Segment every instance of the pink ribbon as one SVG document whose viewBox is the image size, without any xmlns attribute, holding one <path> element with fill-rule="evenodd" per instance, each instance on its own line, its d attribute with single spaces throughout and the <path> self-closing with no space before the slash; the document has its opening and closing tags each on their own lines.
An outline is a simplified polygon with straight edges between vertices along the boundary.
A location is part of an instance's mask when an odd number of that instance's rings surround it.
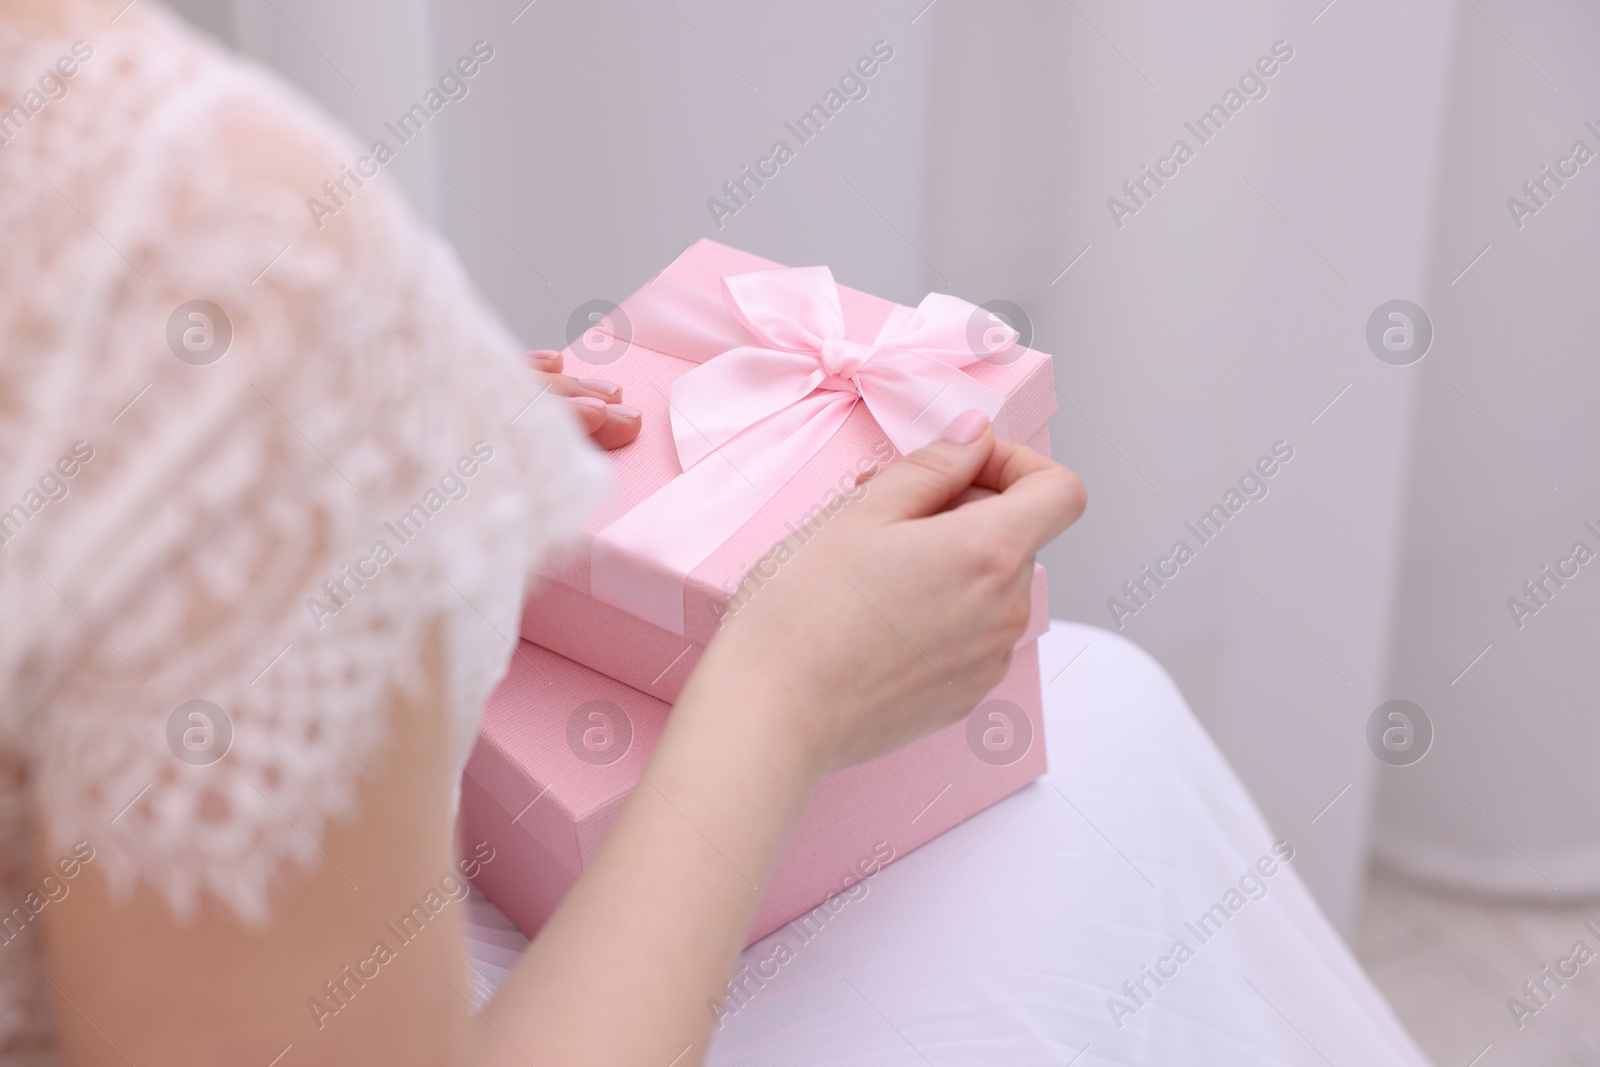
<svg viewBox="0 0 1600 1067">
<path fill-rule="evenodd" d="M 722 278 L 722 299 L 669 275 L 660 276 L 622 305 L 634 331 L 628 341 L 701 364 L 676 379 L 671 389 L 671 423 L 682 473 L 596 535 L 591 549 L 591 596 L 683 636 L 685 579 L 817 455 L 861 401 L 903 455 L 927 444 L 960 413 L 976 409 L 997 421 L 1005 399 L 965 374 L 962 368 L 1017 341 L 1017 333 L 997 318 L 980 319 L 975 305 L 950 295 L 930 293 L 915 310 L 897 304 L 871 344 L 847 338 L 837 285 L 827 266 L 756 271 Z M 975 320 L 983 323 L 983 348 L 968 340 Z"/>
</svg>

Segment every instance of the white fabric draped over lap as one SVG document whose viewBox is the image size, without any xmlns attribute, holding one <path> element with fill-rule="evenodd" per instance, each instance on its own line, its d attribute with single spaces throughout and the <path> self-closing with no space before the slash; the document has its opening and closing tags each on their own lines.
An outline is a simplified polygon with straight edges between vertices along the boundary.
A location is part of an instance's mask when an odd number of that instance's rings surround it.
<svg viewBox="0 0 1600 1067">
<path fill-rule="evenodd" d="M 1254 883 L 1251 898 L 1205 944 L 1186 928 L 1236 887 L 1278 840 L 1160 665 L 1123 636 L 1090 626 L 1057 621 L 1039 643 L 1050 771 L 1042 779 L 875 873 L 837 908 L 784 927 L 743 951 L 707 1063 L 716 1067 L 992 1067 L 1264 1066 L 1424 1067 L 1428 1063 L 1308 892 L 1292 862 Z M 528 943 L 486 899 L 475 903 L 468 933 L 476 996 L 487 999 Z M 1290 846 L 1309 845 L 1325 828 L 1302 821 L 1282 829 Z M 1176 968 L 1162 962 L 1182 938 L 1194 955 Z M 1159 968 L 1169 975 L 1158 985 L 1146 975 Z"/>
</svg>

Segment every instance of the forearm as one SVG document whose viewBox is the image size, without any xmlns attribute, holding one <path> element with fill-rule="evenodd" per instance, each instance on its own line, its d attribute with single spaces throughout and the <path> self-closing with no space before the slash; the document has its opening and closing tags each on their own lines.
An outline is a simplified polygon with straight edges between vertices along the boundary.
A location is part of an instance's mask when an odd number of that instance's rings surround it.
<svg viewBox="0 0 1600 1067">
<path fill-rule="evenodd" d="M 594 860 L 487 1009 L 477 1063 L 494 1064 L 632 1065 L 645 1063 L 686 1067 L 701 1062 L 709 1042 L 715 1015 L 768 875 L 821 776 L 817 763 L 787 746 L 764 725 L 774 717 L 751 714 L 752 690 L 696 678 L 676 706 L 646 772 Z"/>
</svg>

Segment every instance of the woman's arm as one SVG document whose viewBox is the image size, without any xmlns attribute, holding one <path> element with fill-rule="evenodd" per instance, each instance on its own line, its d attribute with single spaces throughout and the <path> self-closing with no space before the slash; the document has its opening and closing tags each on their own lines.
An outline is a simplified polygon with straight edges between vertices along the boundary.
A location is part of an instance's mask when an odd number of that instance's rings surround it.
<svg viewBox="0 0 1600 1067">
<path fill-rule="evenodd" d="M 262 927 L 245 926 L 231 907 L 203 897 L 196 915 L 179 919 L 163 896 L 141 882 L 128 897 L 111 894 L 97 861 L 84 865 L 66 897 L 44 909 L 48 1007 L 56 1021 L 64 1067 L 195 1066 L 231 1063 L 296 1067 L 369 1064 L 415 1067 L 462 1064 L 471 1031 L 460 902 L 449 903 L 404 945 L 389 928 L 456 869 L 448 798 L 452 790 L 441 641 L 436 631 L 422 646 L 419 667 L 426 684 L 382 710 L 390 724 L 390 740 L 356 790 L 353 816 L 329 824 L 311 867 L 287 873 L 274 888 L 270 922 Z M 360 972 L 379 940 L 389 945 L 395 957 L 363 978 Z M 123 698 L 130 704 L 150 699 L 132 672 Z M 91 847 L 120 832 L 123 818 L 88 835 Z M 227 759 L 213 766 L 184 768 L 203 782 L 209 771 L 226 769 Z M 161 803 L 160 790 L 152 790 L 135 803 Z M 194 834 L 226 832 L 226 828 L 195 826 Z M 58 857 L 40 856 L 41 868 Z"/>
<path fill-rule="evenodd" d="M 501 1065 L 699 1064 L 706 1050 L 710 1028 L 772 866 L 820 778 L 820 765 L 751 708 L 789 698 L 750 678 L 749 683 L 690 687 L 674 709 L 647 770 L 595 859 L 484 1013 L 474 1063 Z"/>
</svg>

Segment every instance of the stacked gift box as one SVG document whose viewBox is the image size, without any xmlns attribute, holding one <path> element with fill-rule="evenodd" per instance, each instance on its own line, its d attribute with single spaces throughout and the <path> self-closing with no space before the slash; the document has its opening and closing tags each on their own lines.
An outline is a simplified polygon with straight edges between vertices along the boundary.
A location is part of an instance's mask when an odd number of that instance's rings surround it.
<svg viewBox="0 0 1600 1067">
<path fill-rule="evenodd" d="M 598 316 L 565 355 L 569 370 L 595 363 L 645 415 L 639 440 L 611 453 L 614 492 L 589 520 L 580 548 L 547 566 L 524 611 L 518 654 L 487 706 L 461 791 L 463 839 L 492 842 L 498 858 L 475 881 L 528 936 L 534 936 L 587 865 L 642 773 L 673 702 L 715 631 L 836 513 L 866 491 L 855 476 L 932 440 L 955 415 L 975 407 L 990 415 L 999 431 L 1048 455 L 1047 422 L 1056 405 L 1050 358 L 1017 344 L 1015 332 L 985 310 L 936 293 L 912 309 L 836 284 L 826 268 L 790 269 L 714 242 L 700 240 L 621 305 Z M 1037 641 L 1048 625 L 1043 569 L 1035 567 L 1031 620 L 1004 679 L 965 719 L 873 761 L 836 772 L 823 782 L 776 866 L 749 934 L 750 942 L 831 901 L 860 879 L 1032 781 L 1046 770 Z"/>
</svg>

